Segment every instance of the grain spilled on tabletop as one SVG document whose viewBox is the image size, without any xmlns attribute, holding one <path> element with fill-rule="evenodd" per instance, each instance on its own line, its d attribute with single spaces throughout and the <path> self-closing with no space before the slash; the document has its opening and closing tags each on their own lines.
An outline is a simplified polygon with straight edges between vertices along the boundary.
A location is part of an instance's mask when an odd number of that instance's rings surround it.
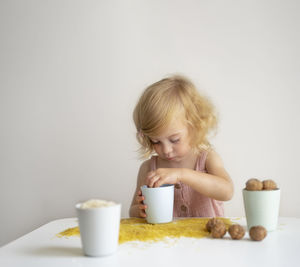
<svg viewBox="0 0 300 267">
<path fill-rule="evenodd" d="M 121 244 L 127 242 L 133 241 L 152 242 L 162 241 L 167 238 L 177 238 L 184 237 L 197 238 L 201 238 L 209 236 L 210 234 L 206 229 L 206 224 L 210 218 L 191 218 L 177 219 L 170 223 L 162 224 L 148 224 L 145 219 L 139 218 L 129 218 L 125 219 L 121 219 L 120 227 L 119 242 Z M 72 227 L 74 228 L 69 228 L 61 232 L 56 235 L 58 237 L 64 237 L 79 236 L 80 234 L 79 227 Z M 232 223 L 230 219 L 224 218 L 220 218 L 225 224 L 227 229 Z"/>
</svg>

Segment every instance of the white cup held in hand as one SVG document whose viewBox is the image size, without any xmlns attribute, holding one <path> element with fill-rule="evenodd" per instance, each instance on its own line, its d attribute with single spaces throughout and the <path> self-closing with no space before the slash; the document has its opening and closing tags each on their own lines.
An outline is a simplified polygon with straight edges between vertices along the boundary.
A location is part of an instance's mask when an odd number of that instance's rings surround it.
<svg viewBox="0 0 300 267">
<path fill-rule="evenodd" d="M 145 185 L 141 187 L 142 195 L 145 197 L 144 202 L 147 206 L 145 211 L 147 216 L 146 219 L 148 223 L 158 224 L 159 223 L 167 223 L 172 221 L 173 219 L 174 192 L 174 185 L 170 185 L 166 184 L 159 187 L 150 188 Z"/>
</svg>

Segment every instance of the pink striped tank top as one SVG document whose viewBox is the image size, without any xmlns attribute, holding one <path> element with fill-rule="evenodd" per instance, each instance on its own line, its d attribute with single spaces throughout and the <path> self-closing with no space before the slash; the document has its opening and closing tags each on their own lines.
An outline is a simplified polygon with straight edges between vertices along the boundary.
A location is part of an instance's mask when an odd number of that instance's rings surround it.
<svg viewBox="0 0 300 267">
<path fill-rule="evenodd" d="M 174 208 L 173 213 L 174 217 L 224 217 L 224 206 L 222 201 L 218 201 L 214 199 L 210 198 L 199 193 L 188 185 L 187 185 L 180 182 L 174 186 Z M 194 170 L 202 172 L 207 173 L 205 167 L 205 163 L 208 152 L 203 151 L 199 156 Z M 152 156 L 151 161 L 151 171 L 156 170 L 157 162 L 157 156 Z"/>
</svg>

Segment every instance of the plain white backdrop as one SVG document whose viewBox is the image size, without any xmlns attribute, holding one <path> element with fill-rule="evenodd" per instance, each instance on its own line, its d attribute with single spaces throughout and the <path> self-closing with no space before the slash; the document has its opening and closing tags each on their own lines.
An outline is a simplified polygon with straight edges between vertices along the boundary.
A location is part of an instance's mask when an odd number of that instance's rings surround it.
<svg viewBox="0 0 300 267">
<path fill-rule="evenodd" d="M 211 141 L 223 159 L 226 167 L 234 182 L 235 192 L 233 199 L 225 204 L 227 216 L 244 216 L 244 211 L 241 191 L 247 179 L 254 177 L 261 179 L 274 179 L 282 190 L 280 216 L 300 217 L 299 181 L 300 177 L 298 152 L 300 148 L 299 133 L 300 36 L 300 5 L 298 0 L 272 1 L 263 0 L 251 1 L 218 0 L 196 1 L 120 1 L 109 0 L 101 1 L 56 0 L 52 1 L 28 0 L 0 0 L 0 246 L 54 219 L 75 216 L 75 203 L 94 197 L 122 202 L 122 216 L 127 218 L 139 166 L 132 114 L 136 101 L 145 87 L 169 74 L 180 73 L 190 77 L 202 93 L 209 96 L 216 106 L 220 117 L 218 133 Z"/>
</svg>

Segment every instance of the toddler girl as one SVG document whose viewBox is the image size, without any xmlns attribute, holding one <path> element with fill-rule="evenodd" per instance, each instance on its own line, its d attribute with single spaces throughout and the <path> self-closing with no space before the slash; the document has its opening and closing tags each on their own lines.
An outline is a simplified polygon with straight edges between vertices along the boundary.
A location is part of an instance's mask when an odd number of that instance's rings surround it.
<svg viewBox="0 0 300 267">
<path fill-rule="evenodd" d="M 224 167 L 221 158 L 211 147 L 207 139 L 208 133 L 216 127 L 216 118 L 213 106 L 204 96 L 200 95 L 191 81 L 184 77 L 176 75 L 161 80 L 148 87 L 141 96 L 135 108 L 133 116 L 137 131 L 137 138 L 141 146 L 140 151 L 143 157 L 147 158 L 152 155 L 152 157 L 141 164 L 138 175 L 136 189 L 129 212 L 131 217 L 146 217 L 144 199 L 140 190 L 140 186 L 158 187 L 164 184 L 175 184 L 173 217 L 207 217 L 224 216 L 223 201 L 231 200 L 233 193 L 233 185 L 230 177 Z"/>
</svg>

